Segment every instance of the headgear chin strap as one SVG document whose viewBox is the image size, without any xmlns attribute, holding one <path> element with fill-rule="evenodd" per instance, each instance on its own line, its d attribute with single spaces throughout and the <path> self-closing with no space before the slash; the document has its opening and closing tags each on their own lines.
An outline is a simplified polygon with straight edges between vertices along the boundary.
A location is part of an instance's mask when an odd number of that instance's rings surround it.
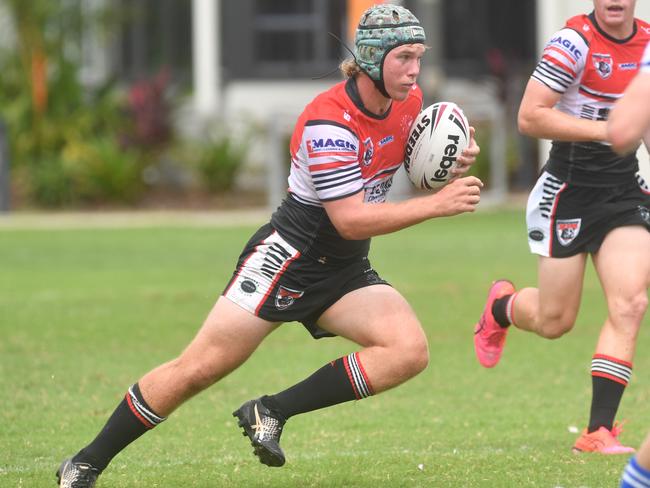
<svg viewBox="0 0 650 488">
<path fill-rule="evenodd" d="M 372 6 L 363 13 L 356 31 L 355 40 L 355 56 L 357 64 L 371 79 L 377 88 L 385 97 L 390 98 L 385 88 L 383 77 L 383 66 L 385 58 L 389 51 L 401 45 L 407 44 L 422 43 L 426 40 L 424 30 L 415 16 L 407 9 L 401 6 L 388 4 Z"/>
</svg>

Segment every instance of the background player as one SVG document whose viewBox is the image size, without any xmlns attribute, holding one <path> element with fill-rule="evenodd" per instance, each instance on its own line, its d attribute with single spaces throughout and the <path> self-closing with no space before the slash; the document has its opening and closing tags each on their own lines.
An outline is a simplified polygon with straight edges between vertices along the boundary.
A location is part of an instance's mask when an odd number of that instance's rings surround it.
<svg viewBox="0 0 650 488">
<path fill-rule="evenodd" d="M 403 382 L 422 371 L 428 363 L 427 340 L 419 322 L 406 300 L 374 271 L 367 258 L 371 236 L 393 232 L 428 219 L 473 211 L 479 202 L 482 183 L 475 177 L 457 178 L 437 193 L 393 204 L 385 200 L 394 174 L 402 163 L 410 125 L 422 107 L 422 93 L 416 82 L 425 48 L 425 34 L 417 19 L 406 8 L 390 5 L 373 6 L 362 15 L 355 37 L 355 61 L 343 62 L 342 69 L 349 78 L 315 98 L 299 117 L 291 142 L 291 164 L 288 196 L 266 225 L 259 229 L 244 248 L 233 277 L 194 339 L 179 357 L 152 370 L 131 387 L 95 440 L 62 464 L 58 472 L 61 487 L 90 487 L 116 454 L 145 432 L 159 424 L 180 405 L 242 364 L 281 322 L 301 321 L 314 337 L 336 334 L 361 345 L 361 350 L 330 362 L 301 382 L 277 394 L 248 401 L 234 412 L 262 463 L 280 467 L 286 460 L 279 443 L 285 421 L 295 415 L 382 392 Z M 459 176 L 474 162 L 479 149 L 473 139 L 460 159 Z"/>
<path fill-rule="evenodd" d="M 638 71 L 639 60 L 650 35 L 649 24 L 634 18 L 635 0 L 594 0 L 594 12 L 573 17 L 548 42 L 527 86 L 520 106 L 518 127 L 526 135 L 553 140 L 553 146 L 543 171 L 529 197 L 527 208 L 528 241 L 531 251 L 538 255 L 538 287 L 515 290 L 513 284 L 505 280 L 496 281 L 490 289 L 485 309 L 475 329 L 474 342 L 479 362 L 486 367 L 493 367 L 499 361 L 510 324 L 549 339 L 558 338 L 573 328 L 579 308 L 587 256 L 591 255 L 607 301 L 608 315 L 602 328 L 591 363 L 593 392 L 589 423 L 574 445 L 574 452 L 592 451 L 608 454 L 631 452 L 632 448 L 622 446 L 617 437 L 620 432 L 614 421 L 622 395 L 631 375 L 637 335 L 647 307 L 647 290 L 650 279 L 650 195 L 637 179 L 638 163 L 634 153 L 619 156 L 607 145 L 606 121 L 609 109 Z"/>
<path fill-rule="evenodd" d="M 614 149 L 621 154 L 634 150 L 642 138 L 645 142 L 646 147 L 650 148 L 650 43 L 649 41 L 641 62 L 640 72 L 626 89 L 623 97 L 618 101 L 610 114 L 608 121 L 608 135 Z M 650 488 L 650 433 L 635 456 L 629 462 L 625 469 L 621 482 L 621 488 Z"/>
</svg>

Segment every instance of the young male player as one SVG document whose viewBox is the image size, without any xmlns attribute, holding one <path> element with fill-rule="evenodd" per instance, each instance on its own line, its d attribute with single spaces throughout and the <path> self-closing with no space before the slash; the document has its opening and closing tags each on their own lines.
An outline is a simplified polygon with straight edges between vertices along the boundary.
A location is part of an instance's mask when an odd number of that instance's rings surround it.
<svg viewBox="0 0 650 488">
<path fill-rule="evenodd" d="M 131 387 L 95 440 L 59 466 L 60 487 L 90 488 L 112 458 L 130 443 L 166 419 L 181 404 L 240 366 L 281 322 L 300 321 L 315 338 L 336 334 L 359 344 L 360 350 L 329 362 L 301 382 L 285 390 L 244 402 L 234 413 L 262 463 L 281 467 L 286 461 L 279 443 L 286 421 L 293 416 L 352 400 L 359 400 L 396 386 L 422 371 L 428 365 L 427 339 L 415 314 L 403 296 L 382 279 L 368 261 L 370 237 L 397 231 L 428 219 L 475 211 L 483 184 L 475 177 L 457 178 L 437 193 L 396 203 L 385 201 L 394 174 L 402 163 L 409 130 L 422 105 L 422 93 L 416 82 L 425 48 L 425 34 L 416 17 L 403 7 L 388 4 L 371 7 L 361 17 L 355 39 L 355 59 L 343 63 L 342 70 L 348 78 L 315 98 L 298 119 L 290 144 L 291 160 L 288 196 L 266 225 L 260 228 L 245 246 L 232 278 L 194 339 L 179 357 L 152 370 Z M 460 160 L 459 176 L 473 164 L 479 149 L 473 139 Z"/>
<path fill-rule="evenodd" d="M 650 42 L 649 42 L 642 57 L 639 73 L 626 89 L 624 95 L 615 105 L 608 120 L 608 137 L 613 147 L 618 153 L 623 154 L 635 150 L 640 140 L 644 140 L 646 147 L 650 149 Z M 626 467 L 621 480 L 621 488 L 650 488 L 650 433 L 639 449 L 635 457 L 631 458 Z"/>
<path fill-rule="evenodd" d="M 529 197 L 527 208 L 528 241 L 531 251 L 538 256 L 538 286 L 516 290 L 509 280 L 497 280 L 490 289 L 484 311 L 475 329 L 474 340 L 477 357 L 484 367 L 494 367 L 499 361 L 510 325 L 550 339 L 558 338 L 572 329 L 579 309 L 587 257 L 591 256 L 606 299 L 608 311 L 591 363 L 593 392 L 589 423 L 572 447 L 575 452 L 624 453 L 634 451 L 617 440 L 620 430 L 614 423 L 620 401 L 631 376 L 637 335 L 647 307 L 647 291 L 650 280 L 650 195 L 646 185 L 637 178 L 638 163 L 634 153 L 616 155 L 607 142 L 606 119 L 613 104 L 639 70 L 639 60 L 650 35 L 650 25 L 634 17 L 635 0 L 595 0 L 592 14 L 573 17 L 549 40 L 526 88 L 519 110 L 519 128 L 526 135 L 553 140 L 552 150 L 543 171 Z"/>
</svg>

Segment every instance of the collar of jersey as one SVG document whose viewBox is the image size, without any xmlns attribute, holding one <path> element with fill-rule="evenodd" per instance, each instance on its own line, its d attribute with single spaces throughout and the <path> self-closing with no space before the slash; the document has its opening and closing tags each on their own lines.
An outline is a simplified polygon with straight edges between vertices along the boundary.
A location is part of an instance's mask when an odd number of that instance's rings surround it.
<svg viewBox="0 0 650 488">
<path fill-rule="evenodd" d="M 345 85 L 345 89 L 346 93 L 352 101 L 363 114 L 373 119 L 382 120 L 388 117 L 391 112 L 393 104 L 392 103 L 386 112 L 382 115 L 378 115 L 368 110 L 364 105 L 361 99 L 355 77 L 350 77 L 347 81 Z"/>
</svg>

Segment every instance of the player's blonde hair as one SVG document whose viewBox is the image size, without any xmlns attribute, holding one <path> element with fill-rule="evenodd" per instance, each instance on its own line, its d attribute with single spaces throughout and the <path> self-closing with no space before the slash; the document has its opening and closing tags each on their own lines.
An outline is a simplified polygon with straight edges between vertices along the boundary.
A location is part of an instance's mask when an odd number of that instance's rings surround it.
<svg viewBox="0 0 650 488">
<path fill-rule="evenodd" d="M 351 78 L 355 76 L 362 71 L 360 67 L 353 58 L 348 58 L 340 63 L 339 68 L 342 74 L 347 78 Z"/>
</svg>

